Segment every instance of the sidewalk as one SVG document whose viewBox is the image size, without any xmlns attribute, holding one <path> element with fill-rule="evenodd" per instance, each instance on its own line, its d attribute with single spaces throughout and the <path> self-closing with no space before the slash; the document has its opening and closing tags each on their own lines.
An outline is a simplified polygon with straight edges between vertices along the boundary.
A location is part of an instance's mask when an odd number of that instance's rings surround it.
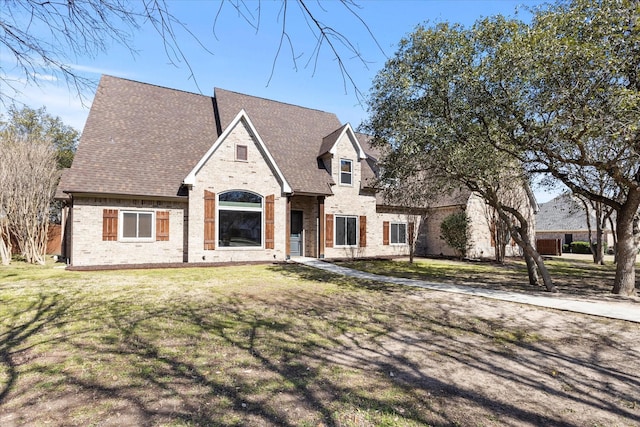
<svg viewBox="0 0 640 427">
<path fill-rule="evenodd" d="M 550 294 L 546 296 L 533 295 L 522 293 L 479 288 L 423 281 L 412 279 L 384 276 L 355 270 L 312 258 L 296 257 L 292 261 L 305 265 L 334 273 L 361 279 L 422 288 L 432 290 L 462 294 L 537 306 L 608 318 L 640 323 L 640 305 L 631 303 L 604 301 L 587 301 L 575 299 L 568 299 Z"/>
</svg>

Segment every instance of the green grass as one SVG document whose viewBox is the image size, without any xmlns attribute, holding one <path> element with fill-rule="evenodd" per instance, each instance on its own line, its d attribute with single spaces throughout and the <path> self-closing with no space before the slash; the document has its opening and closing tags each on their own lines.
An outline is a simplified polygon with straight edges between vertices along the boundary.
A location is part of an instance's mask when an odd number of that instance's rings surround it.
<svg viewBox="0 0 640 427">
<path fill-rule="evenodd" d="M 528 277 L 524 261 L 509 259 L 502 265 L 491 262 L 461 261 L 442 259 L 418 259 L 412 264 L 404 260 L 368 260 L 340 261 L 341 265 L 359 270 L 383 275 L 424 280 L 508 290 L 531 292 L 543 291 L 542 287 L 532 287 L 528 282 Z M 554 283 L 560 292 L 582 296 L 609 295 L 612 288 L 615 274 L 615 264 L 595 265 L 588 260 L 561 258 L 555 258 L 545 262 Z"/>
<path fill-rule="evenodd" d="M 50 265 L 39 267 L 17 263 L 0 269 L 0 352 L 8 358 L 0 367 L 0 397 L 6 411 L 18 411 L 30 402 L 75 400 L 74 396 L 97 396 L 100 404 L 72 402 L 69 424 L 84 424 L 106 419 L 118 412 L 113 406 L 125 406 L 122 411 L 135 412 L 138 406 L 155 422 L 177 425 L 200 425 L 208 420 L 225 420 L 228 425 L 243 424 L 247 413 L 278 424 L 288 416 L 281 411 L 278 400 L 290 395 L 304 401 L 308 388 L 331 389 L 345 378 L 358 378 L 358 370 L 344 368 L 337 372 L 330 365 L 313 360 L 312 355 L 339 344 L 336 338 L 347 331 L 380 334 L 387 315 L 369 306 L 366 311 L 358 309 L 362 301 L 370 300 L 377 292 L 394 292 L 379 284 L 366 285 L 296 266 L 264 266 L 88 272 L 68 272 Z M 300 415 L 315 426 L 318 420 L 338 418 L 349 405 L 348 400 L 338 399 L 334 401 L 311 402 Z M 179 400 L 180 404 L 166 413 L 156 406 L 170 405 Z M 41 423 L 47 423 L 46 413 L 38 418 Z M 270 396 L 273 402 L 261 402 L 263 396 Z M 376 402 L 384 410 L 385 402 Z"/>
<path fill-rule="evenodd" d="M 415 336 L 428 333 L 435 344 L 474 339 L 488 351 L 501 355 L 520 347 L 550 342 L 536 329 L 486 320 L 480 315 L 456 315 L 446 306 L 446 296 L 434 294 L 426 305 L 414 303 L 423 291 L 351 279 L 296 265 L 276 265 L 91 272 L 69 272 L 50 264 L 40 267 L 17 263 L 0 269 L 0 423 L 9 418 L 14 425 L 88 425 L 111 424 L 148 425 L 314 425 L 355 426 L 452 424 L 464 419 L 465 406 L 448 408 L 437 389 L 431 389 L 409 375 L 400 380 L 398 372 L 425 369 L 431 362 L 418 362 L 389 348 L 416 341 Z M 460 274 L 494 274 L 493 265 L 421 262 L 413 266 L 390 262 L 367 264 L 368 269 L 421 275 L 427 273 L 442 279 Z M 466 348 L 425 349 L 435 359 L 470 358 Z M 479 419 L 486 419 L 488 409 L 480 409 Z"/>
</svg>

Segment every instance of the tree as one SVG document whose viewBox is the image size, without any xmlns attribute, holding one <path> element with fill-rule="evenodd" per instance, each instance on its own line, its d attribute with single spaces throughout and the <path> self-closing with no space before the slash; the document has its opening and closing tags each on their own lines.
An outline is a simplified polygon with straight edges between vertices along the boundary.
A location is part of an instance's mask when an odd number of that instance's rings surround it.
<svg viewBox="0 0 640 427">
<path fill-rule="evenodd" d="M 11 237 L 15 238 L 19 251 L 27 262 L 44 264 L 49 220 L 49 208 L 59 176 L 56 166 L 56 151 L 50 139 L 38 139 L 34 134 L 20 134 L 11 129 L 0 130 L 0 210 L 2 214 L 0 220 L 0 255 L 2 264 L 9 264 L 11 253 Z"/>
<path fill-rule="evenodd" d="M 485 207 L 484 214 L 491 236 L 491 238 L 495 248 L 494 258 L 496 262 L 502 264 L 504 261 L 506 254 L 506 248 L 511 238 L 509 230 L 510 229 L 509 224 L 501 219 L 496 209 L 487 204 Z"/>
<path fill-rule="evenodd" d="M 0 262 L 2 265 L 6 265 L 10 264 L 12 253 L 12 243 L 9 225 L 8 207 L 8 203 L 13 192 L 11 186 L 9 185 L 10 181 L 2 178 L 10 176 L 11 172 L 10 165 L 8 161 L 8 156 L 5 160 L 4 150 L 0 151 Z M 0 142 L 0 149 L 4 149 L 4 144 L 4 142 Z"/>
<path fill-rule="evenodd" d="M 82 98 L 83 90 L 94 85 L 71 65 L 78 54 L 94 56 L 107 51 L 110 45 L 117 44 L 125 47 L 135 54 L 134 37 L 135 33 L 149 27 L 157 33 L 171 64 L 187 66 L 190 78 L 195 80 L 189 61 L 181 47 L 181 39 L 185 36 L 192 39 L 202 47 L 203 51 L 210 53 L 204 42 L 198 39 L 172 12 L 170 2 L 163 0 L 150 0 L 142 2 L 130 2 L 119 0 L 92 0 L 55 2 L 30 0 L 3 1 L 0 17 L 0 45 L 7 54 L 5 60 L 14 59 L 14 67 L 1 67 L 0 72 L 0 85 L 4 87 L 3 100 L 10 99 L 7 88 L 19 94 L 21 84 L 39 85 L 39 76 L 51 75 L 58 80 L 64 81 Z M 293 40 L 301 34 L 291 34 L 287 24 L 292 20 L 303 20 L 316 44 L 306 63 L 314 68 L 323 49 L 328 49 L 342 75 L 344 86 L 351 85 L 358 97 L 360 93 L 346 65 L 346 58 L 358 58 L 366 67 L 366 61 L 360 54 L 358 46 L 352 42 L 335 26 L 322 20 L 323 15 L 326 11 L 322 2 L 293 1 L 281 0 L 278 18 L 282 21 L 280 41 L 274 56 L 274 66 L 282 50 L 290 50 L 295 69 L 302 54 L 295 49 Z M 225 7 L 235 9 L 238 17 L 257 30 L 260 26 L 263 2 L 231 1 L 221 0 L 217 13 L 211 13 L 214 35 L 218 18 Z M 358 5 L 351 0 L 339 0 L 343 15 L 352 17 L 357 25 L 362 25 L 375 41 L 365 22 L 358 15 Z M 16 70 L 17 76 L 7 74 L 10 69 Z"/>
<path fill-rule="evenodd" d="M 451 214 L 444 218 L 440 226 L 441 237 L 449 246 L 455 250 L 459 257 L 465 257 L 470 244 L 469 225 L 469 219 L 464 211 L 460 211 Z"/>
<path fill-rule="evenodd" d="M 503 39 L 482 61 L 489 65 L 482 77 L 484 91 L 489 94 L 480 108 L 501 111 L 499 134 L 492 139 L 494 146 L 511 154 L 522 161 L 532 173 L 547 173 L 563 183 L 575 194 L 616 210 L 617 256 L 616 274 L 612 293 L 635 295 L 635 263 L 640 235 L 638 211 L 640 204 L 640 35 L 640 3 L 635 1 L 576 0 L 561 3 L 548 9 L 538 9 L 530 26 Z M 596 184 L 604 178 L 609 186 L 601 192 Z"/>
<path fill-rule="evenodd" d="M 74 157 L 80 135 L 78 131 L 70 126 L 64 124 L 60 118 L 52 116 L 46 112 L 46 107 L 42 107 L 36 110 L 26 106 L 19 110 L 16 106 L 11 106 L 8 110 L 7 115 L 7 119 L 0 118 L 0 129 L 11 132 L 16 135 L 27 135 L 36 140 L 47 140 L 51 142 L 55 148 L 58 168 L 61 169 L 70 167 Z"/>
<path fill-rule="evenodd" d="M 613 212 L 613 209 L 600 201 L 590 200 L 581 195 L 576 195 L 577 198 L 581 203 L 585 213 L 588 231 L 588 239 L 590 243 L 590 248 L 595 264 L 604 265 L 604 243 L 603 239 L 604 231 L 605 230 Z M 591 220 L 592 214 L 595 220 L 596 235 L 595 244 L 593 244 L 593 225 Z M 600 192 L 600 194 L 605 194 L 604 192 Z M 613 228 L 611 232 L 615 232 Z"/>
<path fill-rule="evenodd" d="M 390 212 L 395 213 L 400 213 L 406 220 L 408 228 L 407 231 L 407 243 L 409 246 L 409 261 L 412 265 L 414 261 L 417 243 L 419 239 L 420 227 L 423 227 L 428 215 L 429 205 L 434 199 L 433 194 L 425 183 L 425 181 L 415 179 L 389 179 L 387 174 L 380 168 L 381 164 L 377 162 L 371 164 L 375 171 L 377 178 L 374 184 L 378 195 L 382 197 Z M 380 157 L 382 152 L 377 152 L 375 157 Z M 393 155 L 387 151 L 385 155 Z M 388 147 L 379 147 L 384 149 Z"/>
<path fill-rule="evenodd" d="M 540 276 L 547 290 L 554 291 L 555 287 L 534 242 L 532 205 L 530 201 L 528 179 L 524 174 L 521 162 L 493 145 L 493 138 L 500 133 L 496 119 L 500 117 L 500 111 L 482 109 L 484 92 L 481 77 L 485 72 L 483 60 L 502 38 L 496 37 L 493 26 L 480 23 L 471 31 L 456 25 L 440 24 L 433 28 L 420 27 L 401 42 L 397 53 L 376 76 L 369 100 L 370 118 L 364 128 L 374 137 L 373 144 L 380 147 L 387 147 L 387 154 L 381 159 L 382 169 L 388 180 L 428 179 L 431 186 L 439 187 L 441 191 L 450 191 L 461 185 L 481 196 L 496 212 L 500 219 L 508 225 L 511 236 L 522 249 L 528 267 L 530 283 L 536 286 Z M 500 20 L 500 34 L 506 36 L 520 28 L 519 23 Z M 512 194 L 521 194 L 516 199 Z"/>
<path fill-rule="evenodd" d="M 413 39 L 402 41 L 400 54 L 411 53 L 399 78 L 398 87 L 389 96 L 399 99 L 405 96 L 409 101 L 399 105 L 406 116 L 398 116 L 394 126 L 406 129 L 411 107 L 418 111 L 430 125 L 415 128 L 413 135 L 423 139 L 425 134 L 447 141 L 473 138 L 460 132 L 479 131 L 484 142 L 518 162 L 530 174 L 547 174 L 562 182 L 574 193 L 608 206 L 616 210 L 617 262 L 613 293 L 635 295 L 635 263 L 640 235 L 638 211 L 640 204 L 640 33 L 640 3 L 635 1 L 575 0 L 560 3 L 547 9 L 536 9 L 531 25 L 498 17 L 478 21 L 470 30 L 446 31 L 447 24 L 441 25 L 438 31 L 452 39 L 424 36 L 423 51 L 410 51 L 407 46 L 422 37 L 417 31 Z M 603 175 L 613 184 L 613 190 L 600 195 L 592 184 Z M 420 104 L 422 93 L 431 101 Z M 430 74 L 420 71 L 420 66 L 434 71 Z M 467 128 L 456 127 L 459 122 L 469 123 Z M 374 94 L 380 89 L 374 83 Z"/>
</svg>

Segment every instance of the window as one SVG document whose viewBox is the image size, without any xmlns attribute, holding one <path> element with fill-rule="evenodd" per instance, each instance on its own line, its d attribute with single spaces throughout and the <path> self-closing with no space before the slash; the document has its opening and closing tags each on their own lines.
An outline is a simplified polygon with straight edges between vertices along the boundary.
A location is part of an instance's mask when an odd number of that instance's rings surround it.
<svg viewBox="0 0 640 427">
<path fill-rule="evenodd" d="M 154 212 L 130 211 L 123 211 L 121 214 L 121 222 L 120 235 L 123 240 L 132 240 L 149 241 L 153 240 L 154 232 Z"/>
<path fill-rule="evenodd" d="M 239 161 L 247 161 L 248 159 L 248 149 L 246 145 L 236 145 L 236 160 Z"/>
<path fill-rule="evenodd" d="M 340 161 L 340 184 L 348 185 L 352 185 L 352 160 L 342 159 Z"/>
<path fill-rule="evenodd" d="M 253 193 L 242 191 L 229 191 L 219 195 L 218 204 L 218 243 L 219 247 L 262 247 L 263 201 L 262 197 Z"/>
<path fill-rule="evenodd" d="M 335 246 L 356 246 L 357 242 L 357 217 L 341 216 L 335 215 Z"/>
<path fill-rule="evenodd" d="M 390 223 L 390 244 L 407 244 L 407 223 Z"/>
</svg>

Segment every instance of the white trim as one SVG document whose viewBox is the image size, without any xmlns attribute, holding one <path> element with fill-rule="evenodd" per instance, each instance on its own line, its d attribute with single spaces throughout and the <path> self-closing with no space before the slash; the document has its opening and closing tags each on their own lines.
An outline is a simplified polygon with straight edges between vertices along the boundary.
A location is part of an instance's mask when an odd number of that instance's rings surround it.
<svg viewBox="0 0 640 427">
<path fill-rule="evenodd" d="M 339 161 L 340 162 L 339 169 L 339 184 L 343 186 L 347 186 L 352 187 L 354 186 L 354 166 L 353 168 L 354 163 L 352 159 L 344 158 L 340 158 Z M 342 161 L 349 162 L 350 166 L 349 177 L 350 175 L 350 182 L 346 183 L 342 181 L 342 173 L 343 175 L 342 166 Z"/>
<path fill-rule="evenodd" d="M 118 215 L 118 241 L 121 242 L 144 243 L 156 241 L 156 211 L 150 210 L 119 210 Z M 151 237 L 123 237 L 124 221 L 124 214 L 130 214 L 132 213 L 138 215 L 137 224 L 139 223 L 139 214 L 151 214 Z"/>
<path fill-rule="evenodd" d="M 335 248 L 355 248 L 359 247 L 359 237 L 360 239 L 359 232 L 359 216 L 355 215 L 334 214 L 334 240 L 333 240 Z M 351 245 L 342 245 L 338 244 L 337 239 L 337 232 L 338 234 L 337 225 L 337 217 L 346 218 L 355 218 L 356 222 L 356 233 L 355 244 Z M 345 240 L 347 240 L 347 234 L 345 229 Z M 347 222 L 344 223 L 347 224 Z"/>
<path fill-rule="evenodd" d="M 337 151 L 337 144 L 346 133 L 349 137 L 352 143 L 356 146 L 359 160 L 363 160 L 367 158 L 367 156 L 359 142 L 350 124 L 348 122 L 336 140 L 333 146 L 328 151 L 330 154 L 335 155 Z"/>
<path fill-rule="evenodd" d="M 222 191 L 216 195 L 216 235 L 218 238 L 216 242 L 216 249 L 227 251 L 242 250 L 265 250 L 266 230 L 266 210 L 265 196 L 255 192 L 246 190 L 231 189 L 231 190 Z M 221 210 L 226 211 L 249 212 L 259 212 L 261 216 L 260 246 L 225 246 L 221 244 L 222 238 L 220 235 L 220 224 L 221 226 L 220 213 Z M 246 192 L 260 197 L 261 201 L 261 208 L 254 207 L 244 208 L 246 207 L 225 206 L 221 206 L 220 196 L 226 193 L 235 191 Z"/>
<path fill-rule="evenodd" d="M 268 149 L 249 118 L 245 110 L 243 108 L 225 129 L 210 148 L 185 178 L 182 182 L 186 185 L 194 185 L 196 181 L 196 175 L 229 135 L 236 125 L 242 121 L 248 126 L 251 133 L 268 162 L 273 169 L 282 186 L 283 193 L 292 193 L 292 190 Z"/>
<path fill-rule="evenodd" d="M 407 222 L 395 221 L 391 221 L 389 225 L 389 244 L 391 245 L 404 246 L 408 244 L 408 224 Z M 402 242 L 393 242 L 392 239 L 393 233 L 392 231 L 393 225 L 404 225 L 405 227 L 404 240 L 406 241 Z"/>
</svg>

